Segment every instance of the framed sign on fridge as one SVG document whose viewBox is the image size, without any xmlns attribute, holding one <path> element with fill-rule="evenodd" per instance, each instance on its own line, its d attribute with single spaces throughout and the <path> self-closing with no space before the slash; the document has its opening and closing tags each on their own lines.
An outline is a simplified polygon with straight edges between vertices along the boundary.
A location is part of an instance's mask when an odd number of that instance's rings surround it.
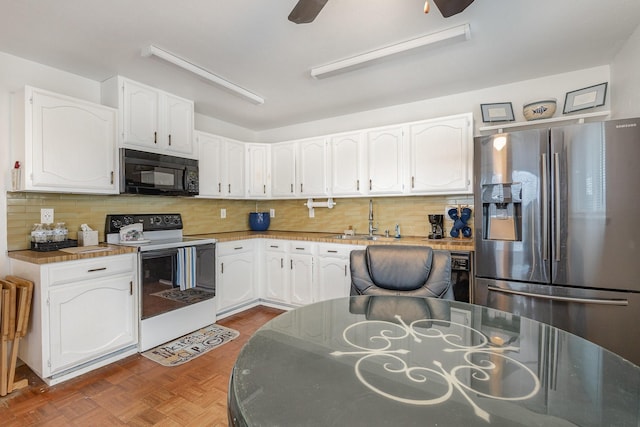
<svg viewBox="0 0 640 427">
<path fill-rule="evenodd" d="M 564 114 L 596 107 L 604 105 L 605 101 L 608 83 L 604 82 L 596 85 L 573 91 L 567 92 L 566 94 L 563 112 Z"/>
<path fill-rule="evenodd" d="M 501 102 L 503 103 L 481 104 L 482 120 L 486 123 L 509 121 L 514 121 L 515 119 L 511 102 Z"/>
</svg>

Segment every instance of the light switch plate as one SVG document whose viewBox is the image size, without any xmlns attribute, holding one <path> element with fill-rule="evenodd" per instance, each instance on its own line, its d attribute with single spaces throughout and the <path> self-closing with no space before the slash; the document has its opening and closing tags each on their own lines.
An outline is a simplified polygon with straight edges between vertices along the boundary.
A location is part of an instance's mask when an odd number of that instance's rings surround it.
<svg viewBox="0 0 640 427">
<path fill-rule="evenodd" d="M 54 222 L 54 209 L 52 208 L 42 208 L 41 211 L 41 223 L 44 224 L 50 224 Z"/>
<path fill-rule="evenodd" d="M 226 209 L 222 208 L 220 211 L 220 217 L 223 219 L 227 218 L 226 217 Z"/>
<path fill-rule="evenodd" d="M 270 209 L 270 218 L 274 218 L 275 216 L 275 209 Z"/>
</svg>

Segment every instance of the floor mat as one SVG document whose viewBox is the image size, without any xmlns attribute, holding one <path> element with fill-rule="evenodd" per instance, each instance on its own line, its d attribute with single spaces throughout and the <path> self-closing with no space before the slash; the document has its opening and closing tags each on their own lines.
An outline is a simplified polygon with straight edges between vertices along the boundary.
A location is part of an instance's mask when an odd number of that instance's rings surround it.
<svg viewBox="0 0 640 427">
<path fill-rule="evenodd" d="M 164 366 L 177 366 L 185 363 L 236 338 L 240 335 L 238 331 L 213 324 L 187 335 L 149 350 L 142 353 L 142 355 Z"/>
</svg>

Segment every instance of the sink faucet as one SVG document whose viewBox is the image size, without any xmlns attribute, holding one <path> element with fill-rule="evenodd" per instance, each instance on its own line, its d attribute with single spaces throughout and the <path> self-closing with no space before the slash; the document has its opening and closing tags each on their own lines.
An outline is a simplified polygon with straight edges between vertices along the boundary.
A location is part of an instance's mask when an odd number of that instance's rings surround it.
<svg viewBox="0 0 640 427">
<path fill-rule="evenodd" d="M 369 236 L 372 237 L 374 231 L 377 231 L 377 227 L 376 229 L 373 225 L 374 216 L 373 218 L 373 208 L 372 199 L 370 199 L 369 204 L 369 218 L 368 216 L 369 224 L 369 228 L 368 226 L 369 232 Z"/>
</svg>

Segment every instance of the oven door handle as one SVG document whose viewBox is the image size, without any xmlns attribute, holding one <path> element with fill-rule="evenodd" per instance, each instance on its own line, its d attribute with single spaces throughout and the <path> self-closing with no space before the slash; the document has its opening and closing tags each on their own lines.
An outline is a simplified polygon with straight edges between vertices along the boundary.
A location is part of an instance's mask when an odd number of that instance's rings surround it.
<svg viewBox="0 0 640 427">
<path fill-rule="evenodd" d="M 168 248 L 166 249 L 162 249 L 152 250 L 141 252 L 141 259 L 150 259 L 169 256 L 173 256 L 177 254 L 178 250 L 177 248 Z"/>
</svg>

